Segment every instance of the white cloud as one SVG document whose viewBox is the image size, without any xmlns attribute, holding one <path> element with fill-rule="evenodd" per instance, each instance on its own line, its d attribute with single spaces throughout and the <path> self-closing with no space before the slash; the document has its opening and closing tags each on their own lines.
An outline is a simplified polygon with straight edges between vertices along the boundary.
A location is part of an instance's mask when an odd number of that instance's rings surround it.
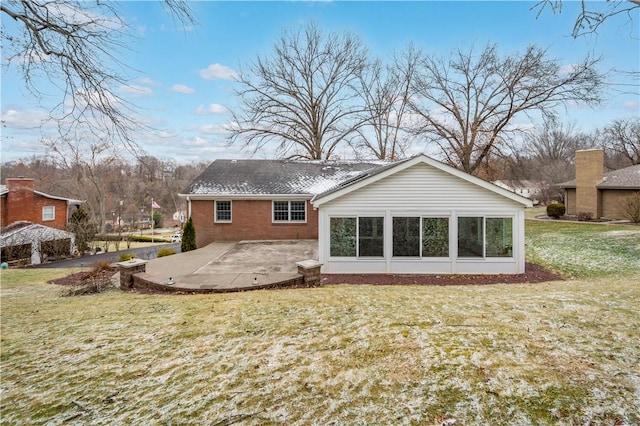
<svg viewBox="0 0 640 426">
<path fill-rule="evenodd" d="M 207 106 L 201 105 L 196 108 L 195 113 L 200 115 L 219 114 L 223 114 L 227 112 L 228 112 L 228 110 L 225 106 L 218 104 L 212 103 Z"/>
<path fill-rule="evenodd" d="M 141 86 L 133 85 L 124 85 L 119 88 L 119 92 L 126 93 L 138 96 L 148 96 L 153 95 L 153 90 L 150 88 Z"/>
<path fill-rule="evenodd" d="M 157 86 L 158 84 L 157 82 L 149 78 L 145 77 L 139 77 L 141 78 L 137 78 L 136 81 L 141 84 L 148 86 Z"/>
<path fill-rule="evenodd" d="M 186 94 L 191 94 L 195 93 L 195 90 L 185 85 L 180 84 L 176 84 L 169 89 L 173 92 L 181 93 Z"/>
<path fill-rule="evenodd" d="M 622 104 L 622 106 L 623 108 L 635 111 L 638 111 L 640 108 L 640 103 L 636 101 L 627 101 Z"/>
<path fill-rule="evenodd" d="M 239 73 L 236 71 L 226 66 L 217 63 L 209 65 L 207 68 L 200 70 L 200 75 L 203 79 L 212 80 L 220 79 L 227 80 L 233 80 L 239 78 Z"/>
<path fill-rule="evenodd" d="M 218 135 L 228 133 L 229 129 L 229 125 L 221 124 L 206 124 L 208 125 L 203 125 L 198 127 L 197 130 L 202 133 L 205 134 Z"/>
<path fill-rule="evenodd" d="M 33 129 L 38 128 L 51 121 L 51 117 L 47 112 L 35 110 L 27 110 L 21 111 L 10 109 L 1 113 L 0 117 L 3 127 L 11 129 L 11 128 L 18 129 Z"/>
</svg>

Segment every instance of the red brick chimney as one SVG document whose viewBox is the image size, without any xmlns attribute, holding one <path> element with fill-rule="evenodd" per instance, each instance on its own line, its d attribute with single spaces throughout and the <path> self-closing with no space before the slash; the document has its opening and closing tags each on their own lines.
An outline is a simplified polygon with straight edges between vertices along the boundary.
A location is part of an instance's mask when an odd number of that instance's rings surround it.
<svg viewBox="0 0 640 426">
<path fill-rule="evenodd" d="M 31 178 L 20 177 L 16 178 L 5 178 L 5 184 L 9 192 L 13 192 L 11 191 L 26 190 L 32 192 L 35 190 L 35 180 Z"/>
<path fill-rule="evenodd" d="M 576 150 L 576 214 L 583 212 L 587 212 L 591 214 L 594 219 L 602 217 L 602 209 L 600 200 L 599 191 L 596 186 L 603 180 L 604 174 L 604 151 L 601 149 Z"/>
</svg>

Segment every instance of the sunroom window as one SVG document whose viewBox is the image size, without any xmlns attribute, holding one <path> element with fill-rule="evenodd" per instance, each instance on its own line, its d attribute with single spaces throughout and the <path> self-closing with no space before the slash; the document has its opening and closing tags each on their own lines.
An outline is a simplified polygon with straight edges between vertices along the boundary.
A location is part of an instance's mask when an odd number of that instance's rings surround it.
<svg viewBox="0 0 640 426">
<path fill-rule="evenodd" d="M 445 217 L 422 217 L 422 257 L 449 257 L 449 218 Z"/>
<path fill-rule="evenodd" d="M 512 218 L 486 218 L 486 257 L 513 257 L 513 251 Z"/>
<path fill-rule="evenodd" d="M 420 217 L 393 217 L 393 257 L 420 257 Z"/>
<path fill-rule="evenodd" d="M 513 219 L 509 217 L 497 217 L 493 218 L 473 217 L 458 217 L 458 257 L 513 257 Z"/>
<path fill-rule="evenodd" d="M 335 257 L 356 257 L 356 217 L 330 217 L 330 256 Z"/>
<path fill-rule="evenodd" d="M 358 255 L 361 257 L 382 257 L 384 254 L 384 238 L 383 227 L 384 217 L 358 217 Z"/>
<path fill-rule="evenodd" d="M 384 257 L 384 217 L 332 217 L 330 220 L 330 256 L 335 257 Z"/>
</svg>

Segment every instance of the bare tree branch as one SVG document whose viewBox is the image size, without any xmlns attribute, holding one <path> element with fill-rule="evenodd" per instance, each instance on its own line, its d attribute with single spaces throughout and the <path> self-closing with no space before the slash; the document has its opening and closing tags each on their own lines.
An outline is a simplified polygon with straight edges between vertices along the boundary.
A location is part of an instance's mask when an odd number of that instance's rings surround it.
<svg viewBox="0 0 640 426">
<path fill-rule="evenodd" d="M 366 51 L 360 39 L 350 34 L 339 35 L 333 34 L 324 35 L 315 25 L 309 25 L 303 30 L 296 32 L 284 32 L 276 43 L 271 57 L 259 57 L 250 66 L 250 74 L 242 73 L 238 80 L 241 87 L 237 92 L 241 99 L 242 105 L 240 110 L 233 113 L 235 124 L 231 129 L 230 143 L 241 141 L 247 147 L 252 148 L 254 153 L 270 142 L 275 142 L 283 156 L 292 153 L 294 157 L 313 159 L 329 158 L 338 146 L 351 136 L 363 122 L 363 107 L 359 103 L 356 82 L 367 66 Z"/>
<path fill-rule="evenodd" d="M 135 107 L 117 94 L 117 88 L 128 83 L 127 74 L 130 70 L 117 56 L 127 45 L 128 28 L 113 2 L 77 2 L 65 0 L 8 0 L 0 3 L 0 11 L 12 20 L 14 27 L 2 29 L 3 52 L 9 66 L 16 66 L 22 74 L 27 89 L 41 101 L 50 95 L 41 84 L 41 79 L 48 79 L 61 93 L 60 99 L 50 112 L 50 119 L 56 122 L 62 139 L 76 138 L 81 133 L 89 132 L 98 139 L 107 139 L 120 142 L 135 152 L 136 144 L 130 133 L 143 127 L 134 118 Z M 184 23 L 193 19 L 185 1 L 165 0 L 165 4 L 178 20 Z"/>
<path fill-rule="evenodd" d="M 410 103 L 411 110 L 419 119 L 419 123 L 413 129 L 413 133 L 439 145 L 449 162 L 470 173 L 474 173 L 486 156 L 519 128 L 512 126 L 514 117 L 538 112 L 546 117 L 554 116 L 556 108 L 574 102 L 590 105 L 597 104 L 600 100 L 604 77 L 595 70 L 600 59 L 587 57 L 581 62 L 564 68 L 557 60 L 548 58 L 545 50 L 532 46 L 528 47 L 525 52 L 500 58 L 495 45 L 487 45 L 477 56 L 472 50 L 465 52 L 459 50 L 449 59 L 425 56 L 422 61 L 413 88 L 415 94 Z"/>
</svg>

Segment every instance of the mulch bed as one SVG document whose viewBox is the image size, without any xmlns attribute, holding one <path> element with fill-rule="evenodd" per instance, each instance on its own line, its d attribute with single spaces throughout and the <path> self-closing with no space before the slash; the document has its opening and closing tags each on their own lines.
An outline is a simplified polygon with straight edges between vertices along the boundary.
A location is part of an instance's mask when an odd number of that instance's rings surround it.
<svg viewBox="0 0 640 426">
<path fill-rule="evenodd" d="M 402 285 L 434 285 L 438 286 L 461 285 L 472 285 L 534 283 L 562 280 L 563 278 L 539 265 L 527 263 L 524 274 L 482 275 L 441 275 L 389 274 L 322 274 L 322 281 L 323 285 L 336 284 Z M 80 272 L 61 278 L 49 281 L 49 283 L 67 286 L 75 286 L 82 285 L 89 280 L 104 279 L 110 279 L 117 270 L 115 267 L 98 272 L 90 271 Z M 161 291 L 146 289 L 135 289 L 136 292 L 148 294 L 169 294 Z M 296 288 L 296 286 L 289 286 L 285 288 Z"/>
<path fill-rule="evenodd" d="M 440 286 L 455 285 L 480 285 L 504 283 L 506 284 L 529 283 L 537 283 L 551 281 L 562 280 L 563 278 L 539 265 L 527 263 L 525 266 L 525 273 L 521 274 L 487 275 L 414 275 L 392 274 L 323 274 L 322 279 L 322 284 L 341 284 L 345 283 L 354 284 L 389 285 L 436 285 Z"/>
<path fill-rule="evenodd" d="M 48 281 L 49 283 L 54 284 L 68 286 L 75 286 L 82 285 L 90 281 L 105 281 L 110 279 L 117 272 L 117 268 L 106 268 L 97 272 L 92 270 L 75 273 L 64 277 Z"/>
</svg>

